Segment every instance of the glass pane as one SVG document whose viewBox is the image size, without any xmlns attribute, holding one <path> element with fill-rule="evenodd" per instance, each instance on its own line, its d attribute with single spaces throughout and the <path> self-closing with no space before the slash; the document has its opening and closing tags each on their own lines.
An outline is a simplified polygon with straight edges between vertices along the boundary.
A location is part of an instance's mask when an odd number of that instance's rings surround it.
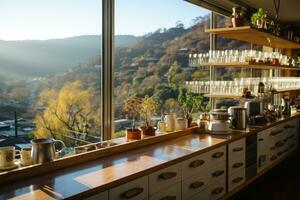
<svg viewBox="0 0 300 200">
<path fill-rule="evenodd" d="M 190 64 L 189 55 L 203 53 L 207 53 L 209 49 L 209 34 L 205 33 L 204 29 L 209 27 L 210 12 L 202 8 L 187 2 L 180 0 L 132 0 L 128 1 L 120 0 L 116 0 L 115 17 L 116 21 L 115 28 L 116 33 L 115 38 L 116 43 L 115 50 L 115 86 L 114 91 L 115 123 L 115 129 L 113 137 L 123 137 L 125 134 L 125 129 L 132 126 L 132 119 L 135 118 L 136 123 L 136 128 L 147 125 L 156 126 L 156 122 L 162 118 L 163 114 L 174 113 L 178 117 L 184 117 L 177 100 L 180 89 L 186 87 L 186 82 L 205 80 L 209 80 L 209 72 L 208 68 L 200 67 L 196 64 Z M 137 105 L 141 101 L 145 102 L 149 97 L 155 108 L 147 115 L 140 110 L 135 114 L 134 109 L 135 105 L 128 105 L 132 99 Z"/>
<path fill-rule="evenodd" d="M 31 138 L 47 138 L 52 137 L 63 141 L 67 147 L 73 147 L 99 141 L 101 140 L 100 122 L 101 118 L 101 64 L 102 2 L 97 0 L 70 0 L 56 1 L 46 0 L 42 1 L 34 0 L 21 1 L 17 0 L 1 1 L 0 24 L 1 28 L 0 37 L 0 98 L 0 146 L 15 146 L 19 148 L 29 146 Z"/>
</svg>

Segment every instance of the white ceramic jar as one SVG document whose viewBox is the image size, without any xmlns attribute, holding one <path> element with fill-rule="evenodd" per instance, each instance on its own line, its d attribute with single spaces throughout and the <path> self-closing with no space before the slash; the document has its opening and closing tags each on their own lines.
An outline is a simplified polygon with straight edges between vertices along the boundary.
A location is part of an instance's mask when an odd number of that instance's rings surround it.
<svg viewBox="0 0 300 200">
<path fill-rule="evenodd" d="M 164 120 L 165 120 L 166 125 L 165 129 L 166 127 L 165 131 L 170 132 L 174 131 L 175 129 L 175 123 L 174 116 L 173 114 L 170 114 L 166 115 Z"/>
<path fill-rule="evenodd" d="M 180 130 L 184 130 L 184 129 L 188 128 L 188 120 L 183 118 L 176 118 L 175 125 L 175 127 L 176 131 Z"/>
</svg>

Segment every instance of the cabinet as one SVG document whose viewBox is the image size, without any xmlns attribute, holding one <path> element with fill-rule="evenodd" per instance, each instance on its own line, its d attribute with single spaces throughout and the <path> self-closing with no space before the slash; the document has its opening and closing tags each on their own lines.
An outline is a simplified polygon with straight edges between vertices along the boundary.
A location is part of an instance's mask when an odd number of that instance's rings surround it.
<svg viewBox="0 0 300 200">
<path fill-rule="evenodd" d="M 180 182 L 171 186 L 166 189 L 156 193 L 150 196 L 149 200 L 180 200 L 181 198 L 181 184 Z"/>
<path fill-rule="evenodd" d="M 139 178 L 124 184 L 116 187 L 109 190 L 109 200 L 124 200 L 128 199 L 133 200 L 142 200 L 148 198 L 148 176 L 144 176 L 144 177 Z"/>
<path fill-rule="evenodd" d="M 182 165 L 182 175 L 183 179 L 185 179 L 199 173 L 212 166 L 217 165 L 215 164 L 226 160 L 226 148 L 227 147 L 223 146 L 213 150 L 194 157 L 183 162 Z"/>
<path fill-rule="evenodd" d="M 181 163 L 178 164 L 174 165 L 173 165 L 169 167 L 162 169 L 153 173 L 149 175 L 149 194 L 151 195 L 158 192 L 158 191 L 162 190 L 167 187 L 175 184 L 181 181 Z"/>
<path fill-rule="evenodd" d="M 234 189 L 238 186 L 245 182 L 245 171 L 246 161 L 245 157 L 246 147 L 246 142 L 245 137 L 241 139 L 236 141 L 229 144 L 228 145 L 228 191 L 230 191 Z"/>
<path fill-rule="evenodd" d="M 181 162 L 156 171 L 148 175 L 118 186 L 109 190 L 85 199 L 86 200 L 124 200 L 128 199 L 133 200 L 195 200 L 199 199 L 212 200 L 222 198 L 226 193 L 232 191 L 247 181 L 247 167 L 249 151 L 251 155 L 251 159 L 255 161 L 253 166 L 257 168 L 259 172 L 271 165 L 276 161 L 288 155 L 298 147 L 299 133 L 299 118 L 284 122 L 255 134 L 240 139 L 225 145 L 219 147 Z"/>
<path fill-rule="evenodd" d="M 224 179 L 220 179 L 219 181 L 214 184 L 210 186 L 209 187 L 198 194 L 195 195 L 187 199 L 192 200 L 202 200 L 200 199 L 207 200 L 215 200 L 221 198 L 226 192 L 226 180 Z"/>
<path fill-rule="evenodd" d="M 93 196 L 83 199 L 86 200 L 109 200 L 109 195 L 108 191 L 105 191 L 100 193 L 96 195 L 93 195 Z"/>
<path fill-rule="evenodd" d="M 287 155 L 293 151 L 298 147 L 299 127 L 298 122 L 299 124 L 299 119 L 294 119 L 275 126 L 271 128 L 258 133 L 257 141 L 258 145 L 257 164 L 258 162 L 258 172 L 263 170 L 279 159 Z"/>
</svg>

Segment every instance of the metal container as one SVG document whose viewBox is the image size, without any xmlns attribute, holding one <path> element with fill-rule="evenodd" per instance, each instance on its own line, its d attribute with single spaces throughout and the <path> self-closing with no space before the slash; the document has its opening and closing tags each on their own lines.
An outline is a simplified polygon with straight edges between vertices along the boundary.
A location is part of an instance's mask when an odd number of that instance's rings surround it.
<svg viewBox="0 0 300 200">
<path fill-rule="evenodd" d="M 231 117 L 232 124 L 232 128 L 238 130 L 245 130 L 247 127 L 247 123 L 248 119 L 247 116 L 247 109 L 243 107 L 237 106 L 233 106 L 228 109 L 228 111 Z"/>
<path fill-rule="evenodd" d="M 228 121 L 229 119 L 229 115 L 226 109 L 215 109 L 211 111 L 210 116 L 210 120 L 213 121 Z"/>
<path fill-rule="evenodd" d="M 247 101 L 245 104 L 245 106 L 247 113 L 248 118 L 252 117 L 250 116 L 262 115 L 264 110 L 264 103 L 260 101 Z"/>
<path fill-rule="evenodd" d="M 289 98 L 285 97 L 281 99 L 282 103 L 281 101 L 282 111 L 282 115 L 288 116 L 291 115 L 290 101 Z"/>
<path fill-rule="evenodd" d="M 35 139 L 31 140 L 32 148 L 31 155 L 33 163 L 34 164 L 39 164 L 49 162 L 54 160 L 55 156 L 56 149 L 55 148 L 55 143 L 61 143 L 62 147 L 65 147 L 65 145 L 63 141 L 52 139 L 54 138 L 50 138 L 48 139 Z"/>
</svg>

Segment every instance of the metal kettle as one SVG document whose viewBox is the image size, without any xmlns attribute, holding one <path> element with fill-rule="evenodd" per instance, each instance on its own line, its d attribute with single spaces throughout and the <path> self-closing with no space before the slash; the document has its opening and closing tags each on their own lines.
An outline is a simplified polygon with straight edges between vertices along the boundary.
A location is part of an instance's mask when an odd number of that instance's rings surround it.
<svg viewBox="0 0 300 200">
<path fill-rule="evenodd" d="M 31 155 L 33 163 L 34 164 L 39 164 L 49 162 L 54 160 L 55 156 L 56 149 L 55 148 L 55 143 L 60 143 L 64 149 L 65 145 L 63 141 L 52 139 L 54 138 L 50 138 L 48 139 L 35 139 L 31 140 L 32 148 Z"/>
</svg>

